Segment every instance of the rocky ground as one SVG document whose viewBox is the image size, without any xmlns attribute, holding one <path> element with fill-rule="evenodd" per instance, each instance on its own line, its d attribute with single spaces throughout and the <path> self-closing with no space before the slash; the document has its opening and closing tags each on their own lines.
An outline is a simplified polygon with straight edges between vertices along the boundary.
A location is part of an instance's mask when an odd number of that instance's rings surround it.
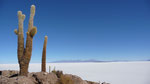
<svg viewBox="0 0 150 84">
<path fill-rule="evenodd" d="M 106 82 L 100 83 L 98 83 L 89 81 L 83 80 L 79 77 L 74 75 L 68 74 L 63 74 L 63 72 L 61 71 L 54 71 L 50 73 L 44 72 L 29 73 L 28 76 L 18 76 L 18 71 L 8 70 L 3 70 L 5 71 L 0 71 L 0 84 L 110 84 L 108 83 L 104 83 Z"/>
</svg>

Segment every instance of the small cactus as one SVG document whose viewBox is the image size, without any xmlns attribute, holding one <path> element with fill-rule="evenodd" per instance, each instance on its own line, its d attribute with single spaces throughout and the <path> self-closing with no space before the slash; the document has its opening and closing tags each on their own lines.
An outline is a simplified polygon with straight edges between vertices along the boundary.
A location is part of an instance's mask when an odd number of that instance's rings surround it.
<svg viewBox="0 0 150 84">
<path fill-rule="evenodd" d="M 49 66 L 49 74 L 51 71 L 51 66 Z"/>
<path fill-rule="evenodd" d="M 45 72 L 46 72 L 46 49 L 47 41 L 48 37 L 46 35 L 45 38 L 43 47 L 42 60 L 42 70 L 40 71 Z"/>
</svg>

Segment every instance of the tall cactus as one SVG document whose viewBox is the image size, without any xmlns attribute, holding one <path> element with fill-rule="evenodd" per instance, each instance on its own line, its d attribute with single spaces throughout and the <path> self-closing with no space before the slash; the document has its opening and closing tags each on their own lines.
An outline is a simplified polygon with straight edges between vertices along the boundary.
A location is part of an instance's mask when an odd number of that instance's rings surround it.
<svg viewBox="0 0 150 84">
<path fill-rule="evenodd" d="M 47 41 L 48 37 L 46 36 L 45 35 L 44 45 L 43 46 L 42 59 L 42 65 L 40 66 L 42 66 L 41 70 L 42 72 L 46 72 L 46 49 Z"/>
<path fill-rule="evenodd" d="M 28 30 L 26 34 L 27 34 L 26 42 L 26 46 L 24 49 L 24 39 L 23 28 L 23 24 L 25 17 L 24 13 L 23 15 L 21 11 L 18 11 L 18 24 L 19 22 L 18 27 L 19 25 L 18 31 L 16 28 L 14 31 L 17 36 L 18 34 L 18 52 L 17 50 L 18 56 L 18 61 L 20 69 L 20 75 L 25 76 L 27 76 L 28 72 L 28 68 L 32 53 L 32 43 L 34 35 L 37 33 L 37 29 L 34 25 L 33 27 L 33 21 L 35 13 L 35 7 L 36 6 L 32 5 L 30 11 L 30 17 L 28 26 Z"/>
</svg>

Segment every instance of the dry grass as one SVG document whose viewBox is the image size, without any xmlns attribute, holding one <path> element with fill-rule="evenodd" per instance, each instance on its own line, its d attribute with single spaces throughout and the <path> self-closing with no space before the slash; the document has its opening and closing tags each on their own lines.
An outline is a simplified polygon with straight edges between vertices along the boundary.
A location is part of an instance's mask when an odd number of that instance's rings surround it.
<svg viewBox="0 0 150 84">
<path fill-rule="evenodd" d="M 74 84 L 73 80 L 69 77 L 62 74 L 64 73 L 62 71 L 58 71 L 54 70 L 52 71 L 55 75 L 56 73 L 56 75 L 59 79 L 57 82 L 57 84 Z"/>
</svg>

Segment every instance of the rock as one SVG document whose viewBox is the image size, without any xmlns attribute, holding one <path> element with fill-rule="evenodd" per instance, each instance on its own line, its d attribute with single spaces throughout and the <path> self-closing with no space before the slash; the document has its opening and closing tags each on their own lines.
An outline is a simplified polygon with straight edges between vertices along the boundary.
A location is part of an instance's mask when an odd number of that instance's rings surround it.
<svg viewBox="0 0 150 84">
<path fill-rule="evenodd" d="M 30 78 L 23 76 L 19 76 L 10 78 L 2 76 L 1 75 L 0 84 L 35 84 Z"/>
<path fill-rule="evenodd" d="M 15 71 L 1 71 L 0 80 L 0 84 L 56 84 L 57 80 L 58 80 L 57 76 L 53 73 L 41 72 L 33 73 L 29 73 L 27 77 L 25 76 L 17 76 L 19 75 L 15 76 L 13 75 L 19 72 Z"/>
<path fill-rule="evenodd" d="M 79 77 L 75 75 L 67 74 L 63 74 L 63 72 L 61 71 L 56 71 L 56 73 L 52 72 L 54 73 L 41 72 L 37 72 L 29 73 L 28 76 L 18 76 L 18 73 L 20 72 L 16 71 L 4 70 L 5 71 L 0 71 L 0 84 L 100 84 L 102 83 L 98 83 L 90 81 L 83 80 Z M 111 84 L 109 83 L 103 82 L 102 84 Z"/>
<path fill-rule="evenodd" d="M 83 80 L 79 77 L 74 75 L 68 74 L 64 74 L 64 76 L 69 77 L 71 80 L 72 78 L 73 84 L 89 84 L 87 82 Z"/>
<path fill-rule="evenodd" d="M 41 72 L 36 72 L 38 73 L 34 73 L 33 76 L 38 83 L 39 84 L 56 84 L 57 80 L 58 80 L 57 76 L 53 73 Z"/>
<path fill-rule="evenodd" d="M 90 84 L 100 84 L 100 83 L 89 81 L 86 80 L 87 83 Z"/>
<path fill-rule="evenodd" d="M 0 75 L 7 77 L 9 77 L 17 75 L 19 72 L 14 70 L 3 70 L 5 71 L 0 71 Z"/>
<path fill-rule="evenodd" d="M 9 78 L 1 75 L 0 78 L 0 84 L 7 84 Z"/>
<path fill-rule="evenodd" d="M 25 76 L 17 76 L 19 77 L 14 77 L 9 79 L 8 82 L 8 84 L 10 83 L 11 84 L 35 84 L 33 80 Z"/>
<path fill-rule="evenodd" d="M 109 83 L 103 82 L 102 84 L 111 84 Z"/>
</svg>

